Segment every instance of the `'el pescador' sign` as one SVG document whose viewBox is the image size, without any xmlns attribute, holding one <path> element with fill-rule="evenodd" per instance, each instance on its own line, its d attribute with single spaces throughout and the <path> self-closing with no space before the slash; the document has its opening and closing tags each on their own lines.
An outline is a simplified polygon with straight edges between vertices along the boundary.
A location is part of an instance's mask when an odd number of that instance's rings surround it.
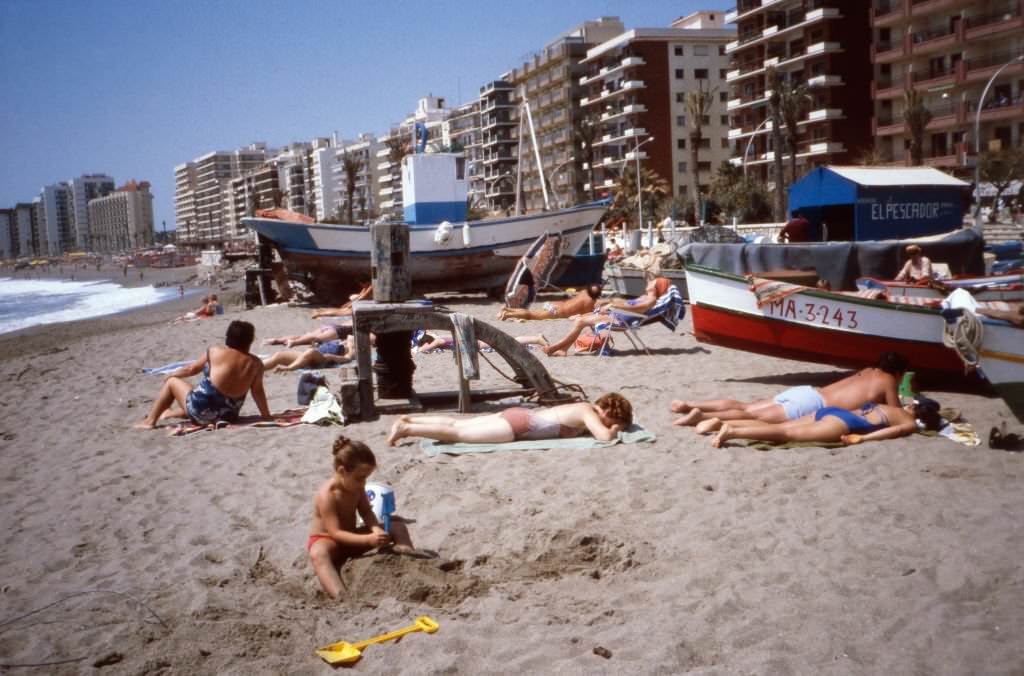
<svg viewBox="0 0 1024 676">
<path fill-rule="evenodd" d="M 951 202 L 874 202 L 870 203 L 870 216 L 872 220 L 909 220 L 944 218 L 951 214 L 955 215 L 957 206 Z"/>
</svg>

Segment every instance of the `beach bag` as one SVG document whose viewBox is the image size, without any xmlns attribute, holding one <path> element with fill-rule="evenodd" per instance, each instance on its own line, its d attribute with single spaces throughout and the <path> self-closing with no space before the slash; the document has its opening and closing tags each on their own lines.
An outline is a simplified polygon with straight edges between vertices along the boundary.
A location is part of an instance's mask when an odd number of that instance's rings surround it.
<svg viewBox="0 0 1024 676">
<path fill-rule="evenodd" d="M 606 344 L 611 347 L 611 338 L 604 332 L 594 333 L 581 334 L 576 340 L 574 344 L 574 348 L 577 353 L 595 354 L 601 352 Z"/>
<path fill-rule="evenodd" d="M 302 374 L 299 380 L 297 392 L 297 401 L 300 406 L 309 405 L 318 387 L 327 385 L 326 380 L 320 372 L 313 371 Z"/>
</svg>

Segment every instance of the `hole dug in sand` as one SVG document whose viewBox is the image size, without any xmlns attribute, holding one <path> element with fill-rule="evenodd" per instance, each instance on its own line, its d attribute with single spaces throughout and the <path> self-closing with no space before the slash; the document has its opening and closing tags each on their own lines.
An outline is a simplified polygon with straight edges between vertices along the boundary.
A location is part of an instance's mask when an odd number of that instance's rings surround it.
<svg viewBox="0 0 1024 676">
<path fill-rule="evenodd" d="M 477 578 L 464 574 L 457 562 L 448 562 L 391 555 L 373 555 L 348 560 L 341 568 L 341 578 L 347 591 L 346 599 L 350 601 L 372 601 L 382 596 L 394 598 L 401 601 L 440 607 L 457 605 L 467 598 L 484 595 L 490 586 Z"/>
<path fill-rule="evenodd" d="M 509 573 L 518 578 L 555 578 L 588 570 L 595 580 L 608 573 L 627 570 L 637 565 L 637 551 L 633 548 L 611 540 L 602 535 L 580 534 L 574 531 L 563 530 L 556 533 L 543 543 L 527 547 L 520 558 L 510 566 Z"/>
</svg>

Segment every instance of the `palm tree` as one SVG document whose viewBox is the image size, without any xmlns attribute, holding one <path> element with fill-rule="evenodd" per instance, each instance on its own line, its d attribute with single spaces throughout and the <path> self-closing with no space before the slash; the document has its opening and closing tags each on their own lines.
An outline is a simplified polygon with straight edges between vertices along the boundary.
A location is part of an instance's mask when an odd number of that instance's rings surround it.
<svg viewBox="0 0 1024 676">
<path fill-rule="evenodd" d="M 774 221 L 779 222 L 785 221 L 785 198 L 784 191 L 782 150 L 783 146 L 782 127 L 781 95 L 782 83 L 781 78 L 777 70 L 772 67 L 767 70 L 766 77 L 767 86 L 771 88 L 768 104 L 772 121 L 772 132 L 774 183 Z"/>
<path fill-rule="evenodd" d="M 610 221 L 618 217 L 632 223 L 637 216 L 637 184 L 635 168 L 630 165 L 625 167 L 614 189 L 614 198 L 606 218 Z M 671 187 L 669 183 L 653 170 L 641 168 L 640 174 L 641 192 L 644 211 L 653 217 L 671 197 Z"/>
<path fill-rule="evenodd" d="M 345 178 L 346 183 L 345 187 L 346 195 L 345 208 L 346 224 L 354 224 L 353 210 L 354 204 L 354 196 L 358 175 L 363 166 L 363 162 L 359 158 L 349 154 L 347 151 L 343 151 L 342 158 L 342 168 Z"/>
<path fill-rule="evenodd" d="M 577 120 L 573 130 L 574 137 L 581 148 L 580 161 L 587 164 L 588 178 L 590 188 L 589 192 L 591 202 L 595 199 L 594 151 L 593 145 L 597 137 L 598 132 L 597 125 L 589 118 L 584 117 Z"/>
<path fill-rule="evenodd" d="M 712 103 L 714 91 L 705 90 L 703 80 L 698 80 L 698 87 L 696 91 L 687 92 L 685 101 L 689 131 L 691 169 L 690 174 L 690 189 L 694 203 L 693 224 L 698 225 L 701 219 L 701 203 L 699 173 L 699 151 L 701 142 L 703 138 L 703 120 L 707 115 Z"/>
<path fill-rule="evenodd" d="M 790 154 L 790 183 L 797 181 L 797 147 L 799 139 L 799 131 L 798 124 L 810 108 L 813 100 L 808 87 L 804 84 L 793 85 L 788 83 L 781 89 L 779 102 L 782 118 L 785 125 Z"/>
<path fill-rule="evenodd" d="M 908 129 L 910 136 L 911 166 L 919 166 L 923 164 L 923 142 L 926 128 L 933 116 L 924 104 L 922 95 L 914 88 L 909 88 L 904 91 L 904 108 L 903 112 L 904 122 Z"/>
</svg>

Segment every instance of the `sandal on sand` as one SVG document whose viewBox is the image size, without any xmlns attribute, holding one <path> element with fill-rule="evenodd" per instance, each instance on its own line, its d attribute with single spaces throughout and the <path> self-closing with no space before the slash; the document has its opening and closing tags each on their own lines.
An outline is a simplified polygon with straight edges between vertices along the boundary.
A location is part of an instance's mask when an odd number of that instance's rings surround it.
<svg viewBox="0 0 1024 676">
<path fill-rule="evenodd" d="M 1017 452 L 1024 451 L 1024 445 L 1020 436 L 1013 433 L 1006 434 L 1005 429 L 1005 423 L 999 428 L 994 427 L 990 430 L 989 441 L 989 448 Z"/>
</svg>

